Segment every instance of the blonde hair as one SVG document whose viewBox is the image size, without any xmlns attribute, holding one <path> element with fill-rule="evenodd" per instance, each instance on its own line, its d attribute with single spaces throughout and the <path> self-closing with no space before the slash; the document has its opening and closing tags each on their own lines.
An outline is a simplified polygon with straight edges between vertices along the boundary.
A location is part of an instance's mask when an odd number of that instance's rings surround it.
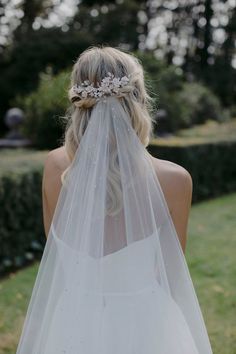
<svg viewBox="0 0 236 354">
<path fill-rule="evenodd" d="M 130 117 L 132 126 L 140 140 L 142 144 L 146 147 L 149 143 L 153 130 L 153 120 L 150 114 L 150 103 L 151 99 L 147 92 L 144 81 L 144 74 L 143 69 L 137 58 L 118 49 L 110 47 L 91 47 L 82 53 L 74 65 L 71 76 L 71 85 L 68 93 L 72 106 L 69 111 L 64 143 L 66 151 L 71 162 L 79 145 L 81 139 L 85 131 L 90 118 L 91 111 L 97 100 L 93 97 L 81 98 L 73 92 L 72 87 L 87 80 L 94 83 L 100 83 L 105 76 L 110 72 L 116 77 L 130 76 L 129 85 L 122 90 L 118 96 L 123 107 Z M 110 204 L 107 213 L 111 215 L 116 214 L 121 208 L 120 196 L 121 190 L 117 183 L 117 173 L 119 173 L 119 166 L 114 166 L 115 156 L 111 156 L 111 162 L 108 174 L 108 180 L 110 183 L 108 190 L 108 194 L 110 194 Z M 69 168 L 62 174 L 62 183 L 64 179 Z M 117 151 L 115 150 L 111 153 L 117 156 Z"/>
</svg>

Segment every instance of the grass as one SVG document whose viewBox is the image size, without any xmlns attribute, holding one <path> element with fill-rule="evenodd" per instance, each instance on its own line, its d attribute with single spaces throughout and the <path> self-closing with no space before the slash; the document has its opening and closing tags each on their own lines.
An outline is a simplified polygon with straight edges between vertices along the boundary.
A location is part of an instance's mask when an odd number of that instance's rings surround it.
<svg viewBox="0 0 236 354">
<path fill-rule="evenodd" d="M 216 121 L 210 120 L 206 121 L 204 124 L 198 125 L 189 129 L 185 129 L 178 131 L 178 136 L 185 137 L 200 137 L 212 139 L 216 137 L 219 138 L 224 139 L 235 138 L 236 134 L 236 118 L 229 120 L 221 123 Z"/>
<path fill-rule="evenodd" d="M 48 151 L 44 151 L 24 149 L 2 149 L 0 152 L 0 161 L 1 165 L 0 172 L 0 176 L 10 172 L 11 173 L 19 173 L 19 172 L 31 169 L 33 167 L 42 167 Z"/>
<path fill-rule="evenodd" d="M 194 205 L 191 211 L 189 226 L 189 237 L 187 246 L 186 255 L 192 277 L 207 326 L 214 353 L 219 354 L 236 354 L 236 324 L 235 319 L 236 297 L 236 290 L 235 286 L 236 272 L 235 258 L 236 240 L 235 234 L 236 224 L 236 194 L 226 196 Z M 18 342 L 25 313 L 36 275 L 38 267 L 38 262 L 32 266 L 11 275 L 0 282 L 0 354 L 11 354 L 15 353 L 15 349 Z"/>
<path fill-rule="evenodd" d="M 215 121 L 210 120 L 205 123 L 201 125 L 197 125 L 191 128 L 179 130 L 174 135 L 170 135 L 162 137 L 157 136 L 157 138 L 152 139 L 151 144 L 158 145 L 179 146 L 183 146 L 199 144 L 211 143 L 215 143 L 229 141 L 236 141 L 236 119 L 232 119 L 225 122 L 220 123 Z"/>
<path fill-rule="evenodd" d="M 37 263 L 32 266 L 20 271 L 16 273 L 11 274 L 8 278 L 3 279 L 0 283 L 0 299 L 1 297 L 0 306 L 0 354 L 11 354 L 15 353 L 16 348 L 22 327 L 25 314 L 38 268 L 38 264 Z"/>
<path fill-rule="evenodd" d="M 235 249 L 236 251 L 236 194 L 232 194 L 211 201 L 199 203 L 192 208 L 189 225 L 189 238 L 187 248 L 186 256 L 197 293 L 209 333 L 213 348 L 213 352 L 219 354 L 236 354 L 236 323 L 235 319 L 236 301 L 236 288 L 235 284 L 236 276 Z"/>
</svg>

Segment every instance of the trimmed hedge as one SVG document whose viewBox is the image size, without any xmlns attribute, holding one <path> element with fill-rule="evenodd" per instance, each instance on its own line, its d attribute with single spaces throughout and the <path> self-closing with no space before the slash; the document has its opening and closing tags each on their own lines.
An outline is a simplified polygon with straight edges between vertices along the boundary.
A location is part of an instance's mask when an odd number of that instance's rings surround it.
<svg viewBox="0 0 236 354">
<path fill-rule="evenodd" d="M 28 153 L 24 156 L 13 155 L 8 152 L 1 156 L 0 185 L 0 203 L 1 207 L 0 218 L 0 275 L 28 264 L 33 260 L 41 256 L 45 240 L 42 218 L 42 203 L 41 192 L 42 170 L 43 163 L 41 154 L 37 153 Z M 17 156 L 19 161 L 16 164 Z"/>
<path fill-rule="evenodd" d="M 27 264 L 34 259 L 41 256 L 45 241 L 42 218 L 42 200 L 41 195 L 42 167 L 46 152 L 31 152 L 26 151 L 17 155 L 16 152 L 6 153 L 1 157 L 0 184 L 0 203 L 1 207 L 0 220 L 0 275 Z M 193 203 L 207 198 L 219 196 L 225 193 L 236 191 L 236 140 L 205 143 L 193 142 L 187 144 L 184 138 L 181 144 L 175 141 L 170 144 L 167 139 L 165 142 L 161 140 L 153 140 L 148 149 L 153 156 L 171 161 L 181 165 L 189 171 L 193 179 Z"/>
<path fill-rule="evenodd" d="M 203 143 L 194 143 L 186 145 L 168 145 L 155 143 L 155 140 L 148 148 L 149 152 L 154 156 L 158 158 L 168 160 L 176 163 L 186 168 L 192 176 L 193 182 L 193 202 L 201 201 L 201 200 L 222 195 L 236 190 L 236 140 L 232 140 L 230 141 L 223 141 Z"/>
</svg>

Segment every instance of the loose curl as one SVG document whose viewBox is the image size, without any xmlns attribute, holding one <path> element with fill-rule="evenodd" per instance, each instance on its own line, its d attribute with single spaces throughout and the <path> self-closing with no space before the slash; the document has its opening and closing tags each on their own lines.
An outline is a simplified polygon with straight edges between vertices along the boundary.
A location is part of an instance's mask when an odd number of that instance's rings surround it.
<svg viewBox="0 0 236 354">
<path fill-rule="evenodd" d="M 71 76 L 71 86 L 69 90 L 68 95 L 72 105 L 66 118 L 68 119 L 65 135 L 64 145 L 71 163 L 88 124 L 93 107 L 97 102 L 96 98 L 91 97 L 83 98 L 79 97 L 72 89 L 74 85 L 79 84 L 87 80 L 94 83 L 99 82 L 110 72 L 116 77 L 130 76 L 129 85 L 122 87 L 117 96 L 120 100 L 123 107 L 130 117 L 132 126 L 143 145 L 146 147 L 149 143 L 153 130 L 153 120 L 150 115 L 151 99 L 147 92 L 144 81 L 144 76 L 143 69 L 137 58 L 120 50 L 110 47 L 92 47 L 82 53 L 74 65 Z M 119 169 L 117 155 L 117 148 L 111 152 L 108 176 L 108 194 L 110 202 L 108 207 L 107 214 L 112 215 L 116 214 L 121 208 L 121 186 L 119 180 Z M 63 182 L 67 172 L 70 167 L 62 174 L 62 182 Z"/>
</svg>

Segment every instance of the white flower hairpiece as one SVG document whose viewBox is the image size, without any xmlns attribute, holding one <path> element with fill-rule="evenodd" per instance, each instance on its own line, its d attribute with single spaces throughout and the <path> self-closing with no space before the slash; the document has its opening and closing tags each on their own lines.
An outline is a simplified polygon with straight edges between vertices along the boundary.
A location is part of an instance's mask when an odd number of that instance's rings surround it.
<svg viewBox="0 0 236 354">
<path fill-rule="evenodd" d="M 94 83 L 92 83 L 88 80 L 86 80 L 80 85 L 77 84 L 72 87 L 73 92 L 78 95 L 82 98 L 86 98 L 90 97 L 98 99 L 103 97 L 106 96 L 110 96 L 119 94 L 120 89 L 128 85 L 129 81 L 130 81 L 129 77 L 125 76 L 121 77 L 122 78 L 116 77 L 111 73 L 109 71 L 108 76 L 107 76 L 102 79 L 101 83 L 97 83 L 97 87 L 94 87 Z"/>
</svg>

